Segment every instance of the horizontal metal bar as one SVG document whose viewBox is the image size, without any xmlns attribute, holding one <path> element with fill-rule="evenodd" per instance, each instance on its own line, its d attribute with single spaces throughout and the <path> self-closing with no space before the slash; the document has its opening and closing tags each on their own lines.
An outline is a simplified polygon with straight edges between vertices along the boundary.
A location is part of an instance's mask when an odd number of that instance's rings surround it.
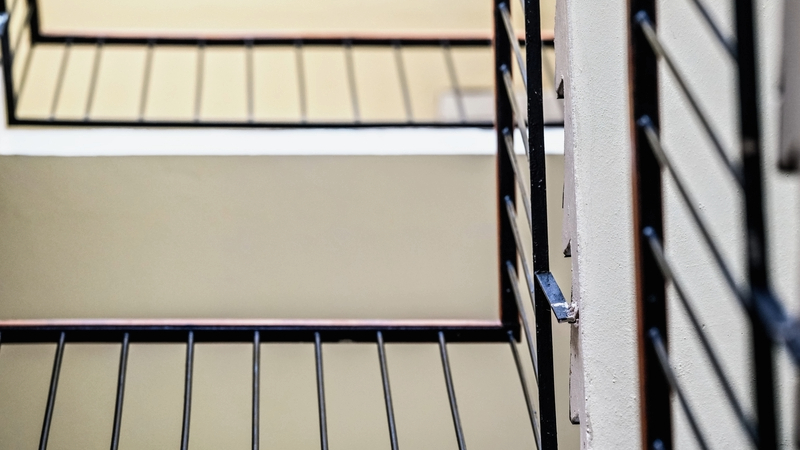
<svg viewBox="0 0 800 450">
<path fill-rule="evenodd" d="M 528 87 L 527 73 L 525 61 L 522 55 L 522 53 L 519 40 L 515 39 L 515 34 L 511 20 L 510 13 L 508 7 L 505 3 L 501 3 L 498 7 L 501 13 L 501 16 L 510 41 L 512 44 L 512 48 L 517 61 L 526 91 Z"/>
<path fill-rule="evenodd" d="M 139 121 L 136 117 L 129 120 L 108 120 L 91 118 L 87 121 L 78 120 L 58 119 L 52 121 L 44 119 L 10 119 L 8 125 L 31 126 L 88 127 L 163 128 L 304 128 L 384 128 L 388 127 L 403 128 L 493 128 L 494 124 L 490 121 L 458 122 L 446 122 L 424 121 L 420 122 L 392 121 L 361 122 L 357 123 L 348 121 L 334 122 L 315 122 L 311 121 L 303 122 L 299 120 L 294 122 L 255 122 L 213 121 L 194 121 L 190 119 L 183 121 L 157 121 L 147 120 Z M 560 126 L 554 124 L 548 126 Z"/>
<path fill-rule="evenodd" d="M 697 203 L 690 198 L 683 182 L 678 176 L 659 139 L 658 133 L 649 117 L 643 116 L 637 120 L 637 126 L 643 128 L 649 144 L 661 167 L 666 168 L 674 182 L 683 201 L 700 231 L 718 267 L 722 273 L 729 287 L 744 308 L 748 310 L 750 302 L 750 296 L 744 293 L 750 291 L 749 287 L 743 289 L 738 286 L 732 275 L 708 229 L 695 206 Z"/>
<path fill-rule="evenodd" d="M 685 311 L 693 327 L 710 362 L 714 372 L 737 418 L 753 443 L 757 448 L 758 444 L 757 433 L 750 419 L 748 419 L 741 404 L 736 397 L 732 387 L 722 368 L 721 364 L 716 355 L 685 293 L 681 284 L 677 280 L 670 264 L 666 259 L 660 239 L 656 234 L 655 230 L 650 227 L 645 227 L 643 233 L 647 240 L 652 253 L 659 267 L 667 282 L 671 282 Z"/>
<path fill-rule="evenodd" d="M 648 333 L 662 369 L 670 385 L 672 391 L 676 393 L 692 430 L 698 443 L 703 450 L 708 450 L 708 446 L 700 430 L 696 420 L 683 391 L 678 383 L 677 378 L 669 363 L 669 358 L 658 328 L 651 328 Z"/>
<path fill-rule="evenodd" d="M 573 323 L 577 320 L 575 313 L 567 302 L 558 284 L 551 272 L 547 271 L 545 272 L 536 272 L 534 275 L 536 282 L 544 294 L 556 318 L 559 323 Z"/>
<path fill-rule="evenodd" d="M 14 320 L 0 322 L 0 329 L 5 343 L 57 342 L 61 332 L 68 332 L 67 338 L 71 342 L 121 342 L 124 333 L 129 333 L 131 342 L 186 342 L 186 334 L 193 331 L 195 342 L 236 342 L 251 343 L 254 331 L 259 331 L 262 342 L 314 342 L 314 333 L 319 332 L 327 343 L 345 340 L 374 343 L 377 331 L 381 331 L 386 342 L 437 342 L 439 332 L 444 332 L 451 342 L 498 342 L 505 341 L 508 328 L 499 321 L 401 321 L 333 320 L 327 321 L 277 320 L 98 320 Z"/>
<path fill-rule="evenodd" d="M 387 46 L 400 45 L 404 47 L 440 47 L 446 44 L 452 47 L 487 47 L 492 45 L 492 40 L 490 36 L 483 35 L 461 36 L 372 36 L 263 36 L 259 37 L 249 36 L 222 37 L 206 36 L 189 37 L 165 36 L 131 36 L 107 34 L 95 36 L 58 34 L 41 34 L 35 38 L 35 43 L 64 43 L 68 39 L 72 39 L 75 44 L 93 44 L 103 38 L 105 45 L 145 45 L 151 41 L 159 45 L 178 46 L 196 46 L 203 42 L 208 46 L 243 46 L 251 40 L 254 46 L 291 46 L 299 43 L 305 46 L 342 46 L 349 41 L 353 46 Z M 543 45 L 548 46 L 554 45 L 552 32 L 542 34 Z M 524 39 L 518 39 L 524 46 Z"/>
<path fill-rule="evenodd" d="M 711 140 L 716 152 L 728 171 L 740 186 L 743 186 L 743 177 L 741 169 L 732 162 L 723 148 L 720 140 L 717 136 L 696 100 L 696 96 L 690 91 L 684 77 L 678 70 L 674 63 L 673 59 L 667 52 L 660 41 L 649 17 L 646 12 L 641 11 L 635 15 L 636 22 L 641 28 L 649 44 L 658 57 L 666 62 L 667 66 L 690 105 L 692 110 L 701 123 L 702 126 L 707 135 Z"/>
</svg>

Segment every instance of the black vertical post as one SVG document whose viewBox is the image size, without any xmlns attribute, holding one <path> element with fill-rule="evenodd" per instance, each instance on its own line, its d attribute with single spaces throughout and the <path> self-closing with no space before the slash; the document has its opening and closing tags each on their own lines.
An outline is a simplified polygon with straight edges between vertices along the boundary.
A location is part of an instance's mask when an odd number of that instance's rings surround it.
<svg viewBox="0 0 800 450">
<path fill-rule="evenodd" d="M 12 72 L 13 57 L 11 53 L 10 40 L 10 22 L 11 18 L 10 13 L 0 35 L 0 50 L 2 51 L 3 67 L 4 87 L 7 123 L 10 124 L 14 123 L 16 119 L 15 96 L 15 91 L 13 81 L 13 70 Z M 5 0 L 0 0 L 0 15 L 8 12 Z"/>
<path fill-rule="evenodd" d="M 530 153 L 529 164 L 531 187 L 531 219 L 533 268 L 534 274 L 549 273 L 549 253 L 544 134 L 544 120 L 542 82 L 542 51 L 540 5 L 539 0 L 525 0 L 526 48 L 526 66 L 528 83 L 527 90 L 529 143 Z M 551 310 L 549 302 L 540 283 L 536 282 L 534 295 L 537 351 L 539 374 L 539 390 L 540 429 L 543 449 L 556 449 L 558 445 L 554 379 Z"/>
<path fill-rule="evenodd" d="M 505 210 L 505 197 L 515 202 L 515 182 L 513 168 L 508 152 L 504 150 L 505 142 L 504 130 L 514 131 L 514 122 L 511 101 L 504 87 L 502 67 L 511 67 L 511 44 L 505 31 L 502 17 L 499 6 L 504 0 L 494 0 L 495 111 L 496 117 L 495 124 L 497 156 L 497 197 L 499 261 L 498 269 L 500 292 L 500 304 L 501 320 L 505 326 L 513 328 L 518 335 L 519 329 L 519 314 L 510 281 L 507 276 L 506 261 L 510 261 L 516 269 L 517 265 L 517 254 L 512 227 L 509 217 Z"/>
<path fill-rule="evenodd" d="M 752 290 L 752 300 L 749 312 L 752 326 L 753 364 L 754 364 L 757 423 L 760 450 L 777 448 L 774 378 L 774 358 L 771 340 L 758 314 L 759 298 L 768 295 L 767 256 L 763 204 L 763 182 L 762 178 L 757 89 L 755 35 L 752 0 L 735 0 L 736 17 L 741 139 L 747 238 L 747 255 L 749 282 Z"/>
<path fill-rule="evenodd" d="M 663 236 L 661 171 L 657 160 L 649 145 L 643 128 L 636 126 L 641 118 L 648 117 L 657 130 L 659 122 L 658 74 L 657 58 L 636 20 L 637 14 L 647 14 L 655 27 L 656 23 L 655 0 L 629 0 L 629 82 L 634 170 L 633 183 L 634 229 L 637 293 L 637 335 L 639 362 L 642 448 L 646 450 L 672 450 L 670 388 L 650 338 L 650 329 L 657 330 L 666 347 L 667 335 L 665 292 L 665 281 L 656 261 L 643 238 L 643 229 L 651 230 L 659 236 Z"/>
<path fill-rule="evenodd" d="M 35 42 L 37 42 L 41 34 L 40 27 L 40 18 L 38 10 L 37 0 L 28 0 L 27 5 L 29 10 L 30 20 L 29 26 L 31 46 L 33 46 Z"/>
</svg>

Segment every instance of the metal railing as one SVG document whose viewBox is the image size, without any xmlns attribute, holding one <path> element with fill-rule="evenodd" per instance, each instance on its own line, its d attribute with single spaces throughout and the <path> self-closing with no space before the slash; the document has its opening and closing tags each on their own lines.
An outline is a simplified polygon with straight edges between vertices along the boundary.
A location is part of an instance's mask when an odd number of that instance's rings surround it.
<svg viewBox="0 0 800 450">
<path fill-rule="evenodd" d="M 41 30 L 38 0 L 4 0 L 0 5 L 0 14 L 8 14 L 2 35 L 7 122 L 11 125 L 138 127 L 276 127 L 284 128 L 323 127 L 493 127 L 489 111 L 471 112 L 467 100 L 476 86 L 463 86 L 454 60 L 453 51 L 483 49 L 489 53 L 492 47 L 492 37 L 476 35 L 471 37 L 423 36 L 372 37 L 366 36 L 278 36 L 182 37 L 151 35 L 99 35 L 51 34 Z M 186 107 L 187 115 L 158 117 L 148 114 L 148 105 L 154 102 L 154 54 L 163 49 L 181 48 L 193 54 L 196 62 L 184 85 L 194 85 L 194 94 Z M 141 73 L 141 81 L 129 87 L 132 92 L 138 91 L 137 107 L 109 118 L 97 113 L 98 84 L 106 53 L 113 48 L 139 49 L 143 54 L 143 63 L 132 70 Z M 298 111 L 274 119 L 258 114 L 257 81 L 260 77 L 254 61 L 254 54 L 261 49 L 293 52 L 294 98 Z M 350 109 L 336 118 L 316 117 L 311 110 L 309 77 L 330 75 L 312 73 L 305 61 L 309 49 L 338 50 L 341 54 L 348 100 L 342 108 Z M 242 55 L 242 80 L 228 80 L 225 90 L 240 89 L 245 97 L 240 114 L 230 118 L 207 117 L 203 114 L 206 73 L 210 68 L 207 53 L 212 49 L 238 50 Z M 382 81 L 386 87 L 399 93 L 400 103 L 391 107 L 391 119 L 365 116 L 354 52 L 364 49 L 381 50 L 393 61 L 395 76 Z M 435 103 L 437 99 L 422 98 L 414 94 L 409 78 L 408 54 L 420 50 L 436 51 L 442 56 L 443 86 L 452 96 L 453 110 L 447 117 L 432 117 L 428 114 L 420 114 L 418 102 Z M 20 110 L 21 98 L 31 71 L 31 58 L 39 44 L 63 46 L 47 115 L 25 113 Z M 79 48 L 92 51 L 90 76 L 81 90 L 85 92 L 80 116 L 60 113 L 66 74 L 71 66 L 79 63 L 69 56 Z M 491 87 L 487 79 L 487 94 Z"/>
<path fill-rule="evenodd" d="M 778 447 L 776 409 L 775 345 L 784 346 L 796 363 L 800 362 L 800 337 L 796 320 L 789 316 L 770 284 L 765 226 L 762 156 L 757 95 L 756 39 L 753 1 L 734 0 L 736 37 L 726 37 L 700 0 L 693 2 L 724 54 L 733 62 L 738 83 L 738 134 L 741 164 L 730 159 L 690 85 L 657 33 L 656 0 L 631 0 L 629 12 L 631 121 L 633 130 L 635 241 L 636 245 L 638 330 L 643 448 L 657 450 L 674 448 L 671 395 L 675 394 L 699 448 L 709 448 L 709 442 L 697 419 L 699 412 L 692 407 L 680 377 L 673 368 L 668 349 L 667 285 L 672 286 L 686 316 L 741 431 L 753 448 L 774 449 Z M 668 177 L 702 238 L 702 244 L 710 250 L 714 269 L 720 273 L 738 305 L 748 316 L 752 347 L 749 353 L 754 374 L 752 403 L 755 409 L 753 418 L 745 412 L 744 401 L 735 394 L 730 376 L 726 373 L 690 298 L 681 281 L 681 266 L 667 258 L 664 250 L 663 177 Z M 678 88 L 715 152 L 726 173 L 741 192 L 745 219 L 743 225 L 746 240 L 746 283 L 738 282 L 686 184 L 675 169 L 674 159 L 660 138 L 659 62 Z"/>
<path fill-rule="evenodd" d="M 504 298 L 513 296 L 517 308 L 508 315 L 522 314 L 522 322 L 539 388 L 538 409 L 540 415 L 539 430 L 534 429 L 542 449 L 557 449 L 557 436 L 553 360 L 551 309 L 559 322 L 574 322 L 576 318 L 566 301 L 549 268 L 549 256 L 544 137 L 544 112 L 542 82 L 542 49 L 540 9 L 538 1 L 524 0 L 522 4 L 525 15 L 525 59 L 511 21 L 508 0 L 495 0 L 495 97 L 497 113 L 496 123 L 498 171 L 498 194 L 500 237 L 500 259 L 501 287 Z M 528 255 L 522 243 L 516 214 L 517 188 L 532 238 L 532 270 L 527 261 Z M 516 159 L 513 136 L 515 129 L 520 135 L 529 165 L 530 188 L 525 187 Z M 535 316 L 533 323 L 526 317 L 518 284 L 518 258 L 520 263 Z M 518 104 L 511 75 L 513 60 L 518 65 L 526 91 L 527 108 Z M 535 350 L 533 340 L 534 332 L 536 337 Z"/>
<path fill-rule="evenodd" d="M 524 0 L 526 25 L 525 38 L 521 43 L 513 27 L 507 0 L 494 0 L 494 39 L 440 39 L 400 38 L 394 39 L 294 38 L 202 39 L 146 37 L 52 36 L 40 32 L 36 0 L 17 0 L 6 10 L 6 0 L 0 0 L 0 23 L 7 116 L 10 125 L 190 127 L 232 127 L 450 126 L 454 123 L 413 121 L 407 85 L 402 89 L 407 120 L 395 123 L 354 122 L 345 124 L 303 121 L 282 123 L 253 121 L 253 74 L 251 57 L 247 57 L 248 120 L 243 122 L 213 122 L 197 119 L 201 88 L 197 88 L 194 120 L 171 122 L 143 120 L 143 110 L 147 100 L 153 49 L 160 45 L 197 47 L 198 54 L 197 87 L 202 85 L 203 49 L 212 46 L 240 46 L 250 55 L 255 46 L 293 45 L 299 55 L 306 45 L 343 47 L 347 60 L 353 112 L 358 120 L 358 101 L 354 87 L 351 49 L 361 46 L 386 47 L 395 53 L 399 78 L 404 86 L 402 49 L 408 47 L 433 47 L 442 49 L 454 90 L 460 97 L 457 79 L 449 53 L 451 47 L 482 46 L 494 48 L 496 133 L 497 139 L 497 184 L 500 317 L 496 320 L 464 321 L 273 320 L 269 319 L 233 320 L 0 320 L 0 344 L 46 342 L 57 343 L 39 449 L 46 449 L 65 346 L 82 342 L 120 343 L 120 357 L 111 449 L 118 448 L 122 419 L 129 345 L 142 342 L 186 343 L 186 350 L 181 448 L 188 448 L 195 345 L 211 342 L 253 343 L 252 449 L 259 449 L 259 395 L 260 345 L 271 342 L 306 342 L 314 344 L 321 448 L 328 449 L 323 353 L 324 345 L 342 341 L 375 343 L 380 366 L 391 448 L 399 448 L 385 349 L 385 343 L 420 342 L 438 343 L 456 439 L 460 450 L 466 447 L 448 355 L 448 342 L 498 342 L 509 343 L 524 397 L 537 449 L 556 450 L 557 436 L 551 319 L 551 309 L 559 322 L 572 322 L 576 319 L 549 269 L 542 77 L 542 48 L 552 46 L 552 39 L 541 38 L 539 0 Z M 11 37 L 9 18 L 27 7 L 22 29 L 27 31 L 31 47 L 43 42 L 65 45 L 52 104 L 57 104 L 71 47 L 78 44 L 95 45 L 84 120 L 44 119 L 24 119 L 17 114 L 17 102 L 30 62 L 30 50 L 22 68 L 19 84 L 14 82 L 15 62 L 25 31 Z M 96 120 L 90 112 L 104 47 L 115 45 L 138 45 L 147 48 L 139 115 L 131 120 Z M 533 399 L 517 347 L 523 327 L 539 398 Z M 527 93 L 527 106 L 518 104 L 511 76 L 512 49 L 522 74 Z M 514 130 L 518 130 L 529 163 L 530 187 L 526 186 L 514 152 Z M 534 320 L 528 318 L 519 282 L 520 265 L 534 313 Z M 522 203 L 529 230 L 520 230 L 517 219 L 517 203 Z M 533 249 L 525 249 L 520 235 L 530 230 Z M 457 126 L 492 126 L 492 123 L 473 123 L 462 120 Z M 302 58 L 298 56 L 299 70 L 302 74 Z M 457 107 L 464 118 L 464 106 Z"/>
</svg>

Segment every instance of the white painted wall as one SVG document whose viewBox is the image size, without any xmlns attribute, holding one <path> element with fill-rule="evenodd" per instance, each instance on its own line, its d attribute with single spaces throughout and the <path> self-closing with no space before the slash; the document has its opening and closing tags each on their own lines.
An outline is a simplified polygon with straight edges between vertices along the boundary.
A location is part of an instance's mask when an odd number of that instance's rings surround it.
<svg viewBox="0 0 800 450">
<path fill-rule="evenodd" d="M 572 0 L 558 3 L 557 31 L 558 75 L 564 77 L 566 136 L 565 241 L 571 241 L 573 269 L 573 299 L 579 303 L 580 318 L 574 332 L 573 399 L 580 420 L 583 449 L 641 449 L 635 318 L 630 138 L 627 81 L 627 3 Z M 752 410 L 750 403 L 749 333 L 743 316 L 711 264 L 710 256 L 669 180 L 665 185 L 666 249 L 721 359 L 747 409 Z M 770 259 L 775 289 L 796 310 L 798 261 L 797 210 L 797 178 L 777 173 L 778 82 L 780 49 L 781 3 L 761 1 L 758 6 L 762 117 Z M 680 172 L 735 274 L 743 275 L 741 197 L 723 170 L 672 78 L 661 70 L 662 137 Z M 732 156 L 737 153 L 735 80 L 731 64 L 711 36 L 691 2 L 659 1 L 659 32 Z M 726 403 L 673 291 L 669 291 L 670 347 L 673 363 L 709 441 L 719 448 L 748 448 Z M 780 402 L 784 412 L 790 412 L 792 371 L 783 353 L 779 353 L 781 381 Z M 677 448 L 696 448 L 682 413 L 673 405 Z M 730 33 L 732 20 L 731 1 L 708 2 L 717 21 Z M 784 445 L 788 446 L 789 422 L 783 424 Z"/>
</svg>

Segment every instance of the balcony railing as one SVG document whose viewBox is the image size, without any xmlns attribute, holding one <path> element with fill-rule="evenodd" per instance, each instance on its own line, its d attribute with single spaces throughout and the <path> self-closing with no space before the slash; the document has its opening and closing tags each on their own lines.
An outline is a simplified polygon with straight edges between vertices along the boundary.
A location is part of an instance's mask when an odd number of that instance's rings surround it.
<svg viewBox="0 0 800 450">
<path fill-rule="evenodd" d="M 8 123 L 12 125 L 143 127 L 407 127 L 492 127 L 493 111 L 488 107 L 491 97 L 491 79 L 464 84 L 464 78 L 473 78 L 457 61 L 462 52 L 479 54 L 488 66 L 492 62 L 492 36 L 419 36 L 373 37 L 361 35 L 295 36 L 175 36 L 123 34 L 83 35 L 50 34 L 41 29 L 37 2 L 11 0 L 6 26 L 8 48 L 3 51 Z M 123 80 L 107 80 L 103 74 L 105 61 L 119 49 L 128 53 L 126 71 L 140 75 Z M 56 70 L 35 67 L 31 60 L 39 48 L 60 48 Z M 104 92 L 98 84 L 121 84 L 127 92 L 125 104 L 106 109 L 103 96 L 121 94 Z M 380 112 L 368 101 L 375 76 L 382 90 L 394 92 L 395 101 L 379 105 Z M 226 92 L 226 102 L 237 105 L 218 112 L 208 110 L 208 90 Z M 162 51 L 185 61 L 178 74 L 158 68 Z M 347 93 L 337 92 L 336 111 L 318 111 L 319 97 L 330 97 L 341 88 Z M 188 96 L 177 96 L 173 90 L 157 88 L 170 83 L 193 90 Z M 543 49 L 548 59 L 553 59 L 552 36 L 546 36 Z M 550 123 L 561 123 L 559 108 L 548 108 Z M 209 75 L 223 67 L 229 71 L 227 78 L 211 80 Z M 374 59 L 383 65 L 378 74 L 372 74 L 370 63 L 361 59 Z M 315 54 L 329 54 L 326 65 L 312 64 Z M 260 94 L 281 89 L 280 100 Z M 46 85 L 28 86 L 28 79 L 47 80 Z M 159 111 L 157 106 L 166 100 L 170 103 L 169 111 Z M 69 73 L 86 73 L 85 79 L 75 80 Z M 434 90 L 421 85 L 435 83 Z M 217 53 L 228 57 L 215 59 Z M 327 86 L 320 93 L 318 85 Z M 35 96 L 28 89 L 40 91 Z"/>
<path fill-rule="evenodd" d="M 552 38 L 541 35 L 539 1 L 525 0 L 523 5 L 528 26 L 521 41 L 513 28 L 507 1 L 495 0 L 493 38 L 398 38 L 316 37 L 180 38 L 152 36 L 115 36 L 49 35 L 41 31 L 36 0 L 15 0 L 9 7 L 0 0 L 0 25 L 7 121 L 9 125 L 120 127 L 365 127 L 370 126 L 495 127 L 497 139 L 497 191 L 500 317 L 492 321 L 457 321 L 280 320 L 268 319 L 228 320 L 0 320 L 0 341 L 3 345 L 40 342 L 55 343 L 56 347 L 39 448 L 47 448 L 65 346 L 78 342 L 120 343 L 116 402 L 111 448 L 117 449 L 124 420 L 125 385 L 129 347 L 136 342 L 186 343 L 184 391 L 181 449 L 188 449 L 195 346 L 211 342 L 252 343 L 252 449 L 259 449 L 261 345 L 272 342 L 305 342 L 314 344 L 321 448 L 328 449 L 327 418 L 323 356 L 325 346 L 343 341 L 375 343 L 380 367 L 391 447 L 396 450 L 401 442 L 395 422 L 385 349 L 386 343 L 438 343 L 457 445 L 462 450 L 468 447 L 459 415 L 456 384 L 449 365 L 448 342 L 481 342 L 510 344 L 537 449 L 557 449 L 557 439 L 551 311 L 561 323 L 576 319 L 549 269 L 544 140 L 545 112 L 543 96 L 543 50 L 552 51 Z M 196 52 L 196 69 L 188 82 L 196 87 L 191 116 L 164 120 L 149 117 L 146 110 L 152 94 L 154 52 L 161 47 L 184 47 Z M 350 117 L 332 121 L 316 120 L 308 113 L 303 51 L 313 46 L 341 50 L 348 78 Z M 118 46 L 137 47 L 145 53 L 137 108 L 128 116 L 111 119 L 96 117 L 93 108 L 104 50 Z M 294 55 L 299 116 L 294 120 L 272 121 L 258 118 L 254 91 L 259 75 L 252 60 L 255 49 L 281 47 Z M 205 53 L 212 47 L 238 48 L 244 54 L 246 102 L 240 119 L 209 119 L 202 114 Z M 405 50 L 422 48 L 441 52 L 457 113 L 453 120 L 429 120 L 416 117 L 404 59 Z M 386 88 L 399 90 L 403 100 L 396 121 L 372 121 L 361 114 L 353 53 L 364 46 L 391 53 L 398 85 Z M 451 53 L 466 47 L 484 49 L 494 72 L 494 120 L 472 119 Z M 44 44 L 63 46 L 48 112 L 44 116 L 30 117 L 20 113 L 35 47 Z M 71 51 L 80 45 L 94 48 L 82 117 L 65 118 L 59 115 L 59 104 Z M 519 133 L 529 165 L 530 186 L 526 186 L 514 147 L 514 135 Z M 523 102 L 518 94 L 512 76 L 515 63 L 525 83 Z M 524 333 L 530 361 L 519 356 L 517 346 Z M 520 235 L 531 232 L 533 247 L 526 250 Z M 525 375 L 528 363 L 533 367 L 535 391 Z M 525 296 L 532 302 L 534 318 L 527 317 Z M 519 288 L 520 277 L 525 279 L 526 290 Z"/>
<path fill-rule="evenodd" d="M 783 346 L 796 363 L 800 362 L 800 335 L 796 319 L 791 317 L 771 286 L 767 249 L 762 142 L 759 129 L 760 113 L 757 86 L 756 38 L 753 1 L 734 0 L 735 36 L 728 37 L 700 0 L 693 2 L 725 58 L 733 63 L 737 99 L 739 163 L 727 152 L 720 135 L 711 124 L 710 115 L 700 105 L 694 81 L 686 77 L 657 31 L 656 2 L 652 0 L 634 0 L 629 8 L 631 122 L 634 129 L 633 137 L 635 228 L 638 294 L 638 326 L 642 403 L 642 448 L 668 450 L 674 448 L 672 395 L 676 399 L 693 438 L 699 448 L 710 448 L 706 430 L 701 427 L 698 399 L 689 398 L 685 389 L 687 379 L 676 370 L 668 349 L 667 287 L 671 286 L 702 350 L 702 363 L 710 368 L 736 421 L 737 432 L 747 440 L 747 447 L 762 449 L 777 449 L 779 444 L 776 399 L 775 346 Z M 663 112 L 659 79 L 662 72 L 673 82 L 688 106 L 690 118 L 696 120 L 729 182 L 734 186 L 731 195 L 742 202 L 744 220 L 740 229 L 745 239 L 745 281 L 739 281 L 709 226 L 711 218 L 700 208 L 686 181 L 676 169 L 677 158 L 664 143 L 660 134 L 660 118 Z M 669 258 L 665 251 L 665 185 L 670 183 L 702 241 L 700 245 L 711 252 L 711 272 L 720 274 L 732 304 L 720 313 L 729 314 L 739 309 L 747 315 L 751 347 L 747 353 L 754 376 L 751 401 L 754 409 L 752 416 L 746 412 L 748 403 L 735 393 L 733 378 L 724 369 L 719 352 L 710 339 L 711 331 L 699 318 L 701 300 L 688 296 L 686 286 L 699 280 L 685 269 L 692 264 Z"/>
</svg>

